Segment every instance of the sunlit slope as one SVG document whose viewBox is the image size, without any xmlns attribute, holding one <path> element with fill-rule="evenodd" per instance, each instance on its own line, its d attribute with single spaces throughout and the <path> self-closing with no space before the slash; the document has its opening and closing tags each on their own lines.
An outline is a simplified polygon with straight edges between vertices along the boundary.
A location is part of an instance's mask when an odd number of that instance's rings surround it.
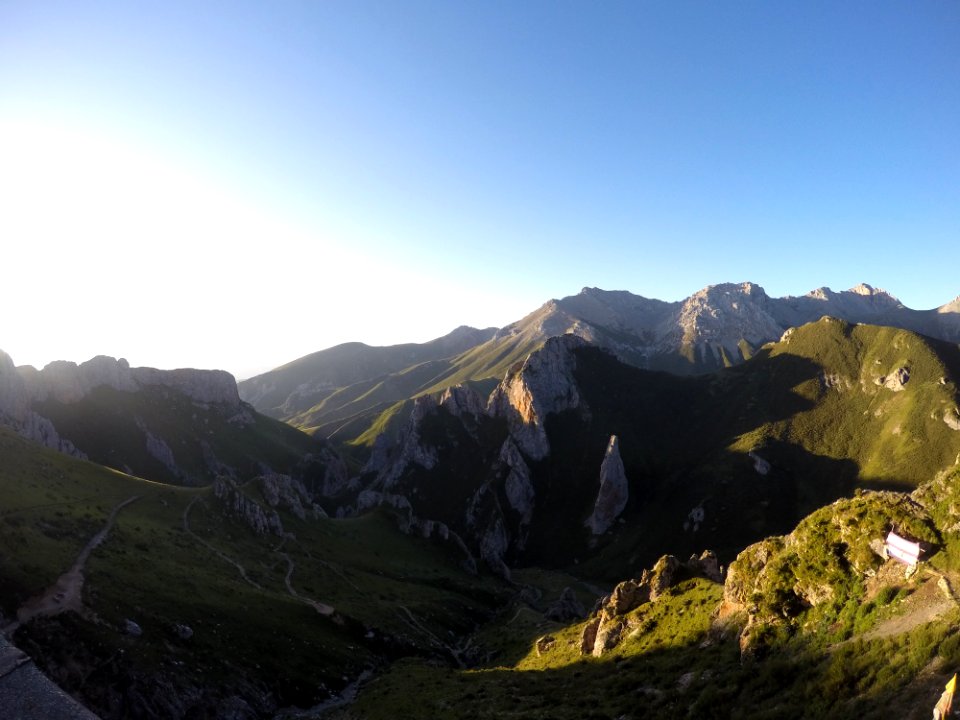
<svg viewBox="0 0 960 720">
<path fill-rule="evenodd" d="M 699 577 L 677 576 L 668 589 L 652 601 L 641 600 L 614 612 L 610 601 L 583 620 L 567 623 L 551 620 L 539 606 L 518 604 L 503 615 L 505 623 L 478 636 L 490 653 L 489 661 L 472 669 L 440 669 L 414 659 L 404 660 L 365 686 L 355 706 L 333 715 L 340 720 L 377 720 L 395 717 L 504 718 L 650 718 L 679 717 L 748 719 L 761 718 L 928 718 L 947 681 L 960 665 L 960 605 L 957 597 L 960 545 L 954 524 L 960 473 L 944 473 L 915 495 L 867 492 L 822 509 L 803 519 L 788 537 L 771 538 L 744 551 L 722 584 Z M 873 548 L 893 527 L 931 543 L 919 570 L 907 578 L 904 565 L 881 557 Z M 582 652 L 584 634 L 597 619 L 618 631 L 618 640 L 599 654 Z M 926 494 L 944 507 L 923 504 Z"/>
<path fill-rule="evenodd" d="M 409 367 L 400 371 L 332 390 L 321 402 L 304 411 L 282 417 L 293 425 L 307 432 L 339 441 L 363 445 L 370 445 L 371 428 L 384 423 L 379 417 L 396 403 L 425 394 L 438 393 L 457 384 L 470 384 L 487 394 L 514 364 L 521 361 L 544 343 L 545 336 L 528 328 L 518 333 L 495 337 L 453 358 Z"/>
<path fill-rule="evenodd" d="M 118 512 L 113 529 L 85 564 L 81 611 L 35 618 L 20 626 L 11 639 L 29 653 L 50 676 L 105 718 L 125 716 L 175 716 L 209 713 L 235 695 L 261 715 L 289 705 L 310 706 L 368 668 L 409 653 L 448 658 L 457 650 L 455 640 L 488 615 L 502 587 L 461 570 L 462 555 L 445 545 L 400 534 L 393 518 L 378 514 L 347 521 L 301 519 L 281 510 L 284 535 L 258 535 L 209 489 L 186 489 L 144 481 L 46 450 L 0 428 L 0 608 L 5 626 L 13 622 L 24 603 L 41 595 L 66 570 L 120 501 L 138 498 Z M 256 485 L 243 492 L 267 509 Z M 131 634 L 127 621 L 135 622 L 143 634 Z M 112 661 L 122 652 L 123 663 Z"/>
<path fill-rule="evenodd" d="M 601 451 L 610 435 L 617 434 L 631 495 L 623 516 L 625 524 L 600 541 L 601 555 L 587 564 L 593 571 L 609 577 L 626 560 L 649 562 L 658 549 L 680 554 L 698 551 L 698 545 L 711 547 L 725 555 L 766 534 L 784 532 L 809 512 L 860 487 L 912 488 L 953 464 L 960 453 L 960 432 L 947 423 L 957 405 L 958 348 L 901 330 L 824 320 L 800 327 L 782 342 L 766 346 L 744 364 L 709 376 L 684 378 L 635 370 L 596 350 L 581 350 L 576 377 L 590 412 L 586 421 L 569 412 L 547 423 L 553 451 L 541 470 L 552 491 L 542 493 L 544 510 L 531 530 L 530 552 L 544 556 L 568 545 L 573 554 L 577 537 L 557 532 L 562 521 L 568 527 L 585 519 L 591 492 L 595 494 Z M 876 382 L 908 367 L 909 380 L 897 391 Z M 706 518 L 697 532 L 685 527 L 690 511 L 702 507 Z M 571 516 L 569 506 L 580 507 L 581 516 Z M 560 545 L 550 543 L 550 537 L 561 537 Z"/>
<path fill-rule="evenodd" d="M 482 330 L 461 326 L 447 335 L 425 343 L 408 343 L 390 346 L 372 347 L 362 343 L 346 343 L 308 355 L 238 384 L 240 396 L 261 411 L 274 417 L 285 419 L 314 407 L 338 390 L 359 383 L 365 383 L 401 372 L 416 365 L 429 364 L 451 358 L 488 339 L 495 333 L 493 328 Z M 444 372 L 441 367 L 436 373 Z"/>
</svg>

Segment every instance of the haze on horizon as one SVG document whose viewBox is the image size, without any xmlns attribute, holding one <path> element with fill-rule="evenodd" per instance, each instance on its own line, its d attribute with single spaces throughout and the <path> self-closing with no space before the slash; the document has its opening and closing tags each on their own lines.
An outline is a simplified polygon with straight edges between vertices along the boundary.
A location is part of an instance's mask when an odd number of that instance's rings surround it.
<svg viewBox="0 0 960 720">
<path fill-rule="evenodd" d="M 114 354 L 136 365 L 219 367 L 242 378 L 334 344 L 355 340 L 376 344 L 427 341 L 463 324 L 502 327 L 548 300 L 594 286 L 673 301 L 716 282 L 756 281 L 772 296 L 799 295 L 825 284 L 839 291 L 863 282 L 884 288 L 915 309 L 935 308 L 960 294 L 955 267 L 960 259 L 960 42 L 960 4 L 836 3 L 707 5 L 700 3 L 509 3 L 363 2 L 341 3 L 35 3 L 18 0 L 0 5 L 0 225 L 4 297 L 0 345 L 19 365 Z"/>
</svg>

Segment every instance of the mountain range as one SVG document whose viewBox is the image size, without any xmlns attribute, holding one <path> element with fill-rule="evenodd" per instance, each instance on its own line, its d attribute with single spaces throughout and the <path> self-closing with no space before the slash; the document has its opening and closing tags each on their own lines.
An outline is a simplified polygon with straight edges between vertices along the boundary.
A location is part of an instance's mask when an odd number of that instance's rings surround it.
<svg viewBox="0 0 960 720">
<path fill-rule="evenodd" d="M 934 310 L 914 311 L 885 291 L 863 284 L 839 293 L 823 287 L 799 297 L 770 298 L 758 284 L 747 283 L 710 285 L 682 301 L 670 303 L 620 291 L 585 288 L 577 295 L 549 301 L 525 317 L 499 330 L 459 328 L 447 336 L 426 344 L 371 347 L 354 342 L 318 352 L 239 383 L 240 396 L 261 411 L 307 431 L 344 442 L 359 440 L 368 446 L 376 435 L 369 430 L 381 413 L 397 414 L 396 403 L 421 394 L 435 393 L 465 382 L 488 392 L 512 365 L 522 360 L 548 338 L 570 333 L 613 352 L 622 362 L 644 369 L 665 370 L 675 374 L 701 374 L 743 362 L 765 343 L 779 339 L 786 330 L 828 316 L 851 322 L 903 328 L 949 342 L 960 342 L 960 297 Z"/>
<path fill-rule="evenodd" d="M 356 342 L 317 352 L 240 384 L 224 371 L 135 368 L 112 357 L 26 368 L 0 352 L 0 696 L 0 714 L 24 718 L 123 718 L 410 718 L 925 717 L 960 660 L 960 347 L 960 299 L 931 311 L 911 311 L 887 293 L 862 285 L 840 294 L 823 289 L 798 298 L 771 298 L 755 284 L 713 285 L 676 304 L 594 289 L 551 302 L 503 329 L 461 329 L 429 343 L 374 348 Z M 892 530 L 922 549 L 922 566 L 906 571 L 883 548 Z"/>
</svg>

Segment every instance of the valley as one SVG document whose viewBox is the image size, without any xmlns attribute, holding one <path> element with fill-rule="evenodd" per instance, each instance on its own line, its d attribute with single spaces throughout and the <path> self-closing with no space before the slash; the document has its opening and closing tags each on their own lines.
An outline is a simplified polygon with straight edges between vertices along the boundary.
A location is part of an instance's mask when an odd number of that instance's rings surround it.
<svg viewBox="0 0 960 720">
<path fill-rule="evenodd" d="M 104 357 L 36 370 L 0 358 L 0 623 L 6 639 L 53 684 L 101 718 L 652 718 L 925 717 L 960 660 L 956 590 L 960 585 L 960 322 L 952 305 L 921 313 L 864 284 L 842 294 L 823 289 L 801 298 L 770 299 L 758 285 L 714 285 L 677 304 L 592 289 L 548 304 L 505 329 L 460 329 L 431 343 L 374 348 L 357 343 L 324 350 L 238 384 L 222 371 L 159 371 Z M 883 539 L 893 529 L 925 547 L 920 568 L 911 573 L 883 552 Z M 21 660 L 0 674 L 0 700 L 17 691 Z M 71 717 L 77 710 L 65 700 L 25 717 Z"/>
</svg>

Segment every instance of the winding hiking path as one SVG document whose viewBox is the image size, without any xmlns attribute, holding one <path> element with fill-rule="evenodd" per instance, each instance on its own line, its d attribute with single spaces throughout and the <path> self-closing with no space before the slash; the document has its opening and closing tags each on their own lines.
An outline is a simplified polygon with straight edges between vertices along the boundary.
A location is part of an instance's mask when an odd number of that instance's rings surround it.
<svg viewBox="0 0 960 720">
<path fill-rule="evenodd" d="M 295 569 L 294 562 L 287 553 L 277 550 L 277 553 L 286 560 L 288 567 L 287 573 L 285 577 L 285 584 L 291 596 L 312 607 L 320 614 L 326 616 L 331 616 L 335 611 L 333 607 L 305 596 L 301 595 L 293 588 L 291 579 Z"/>
<path fill-rule="evenodd" d="M 889 637 L 907 632 L 921 625 L 934 621 L 958 606 L 958 602 L 946 577 L 940 573 L 927 568 L 926 574 L 937 578 L 936 583 L 926 579 L 918 590 L 904 602 L 904 611 L 884 620 L 863 635 L 863 639 L 873 639 Z"/>
<path fill-rule="evenodd" d="M 195 497 L 187 506 L 184 511 L 182 518 L 183 527 L 185 532 L 221 559 L 236 568 L 244 581 L 256 588 L 262 590 L 263 588 L 249 577 L 244 567 L 239 562 L 234 560 L 200 537 L 190 528 L 188 516 L 190 511 L 195 503 L 200 500 L 200 497 Z"/>
<path fill-rule="evenodd" d="M 21 625 L 38 616 L 52 616 L 70 610 L 83 614 L 82 593 L 84 579 L 83 572 L 86 563 L 93 550 L 104 542 L 115 522 L 117 516 L 123 508 L 138 500 L 140 496 L 133 496 L 116 505 L 111 512 L 104 527 L 90 539 L 75 560 L 70 569 L 59 577 L 56 582 L 39 595 L 26 601 L 17 611 L 17 620 L 4 628 L 4 634 L 10 635 Z"/>
</svg>

